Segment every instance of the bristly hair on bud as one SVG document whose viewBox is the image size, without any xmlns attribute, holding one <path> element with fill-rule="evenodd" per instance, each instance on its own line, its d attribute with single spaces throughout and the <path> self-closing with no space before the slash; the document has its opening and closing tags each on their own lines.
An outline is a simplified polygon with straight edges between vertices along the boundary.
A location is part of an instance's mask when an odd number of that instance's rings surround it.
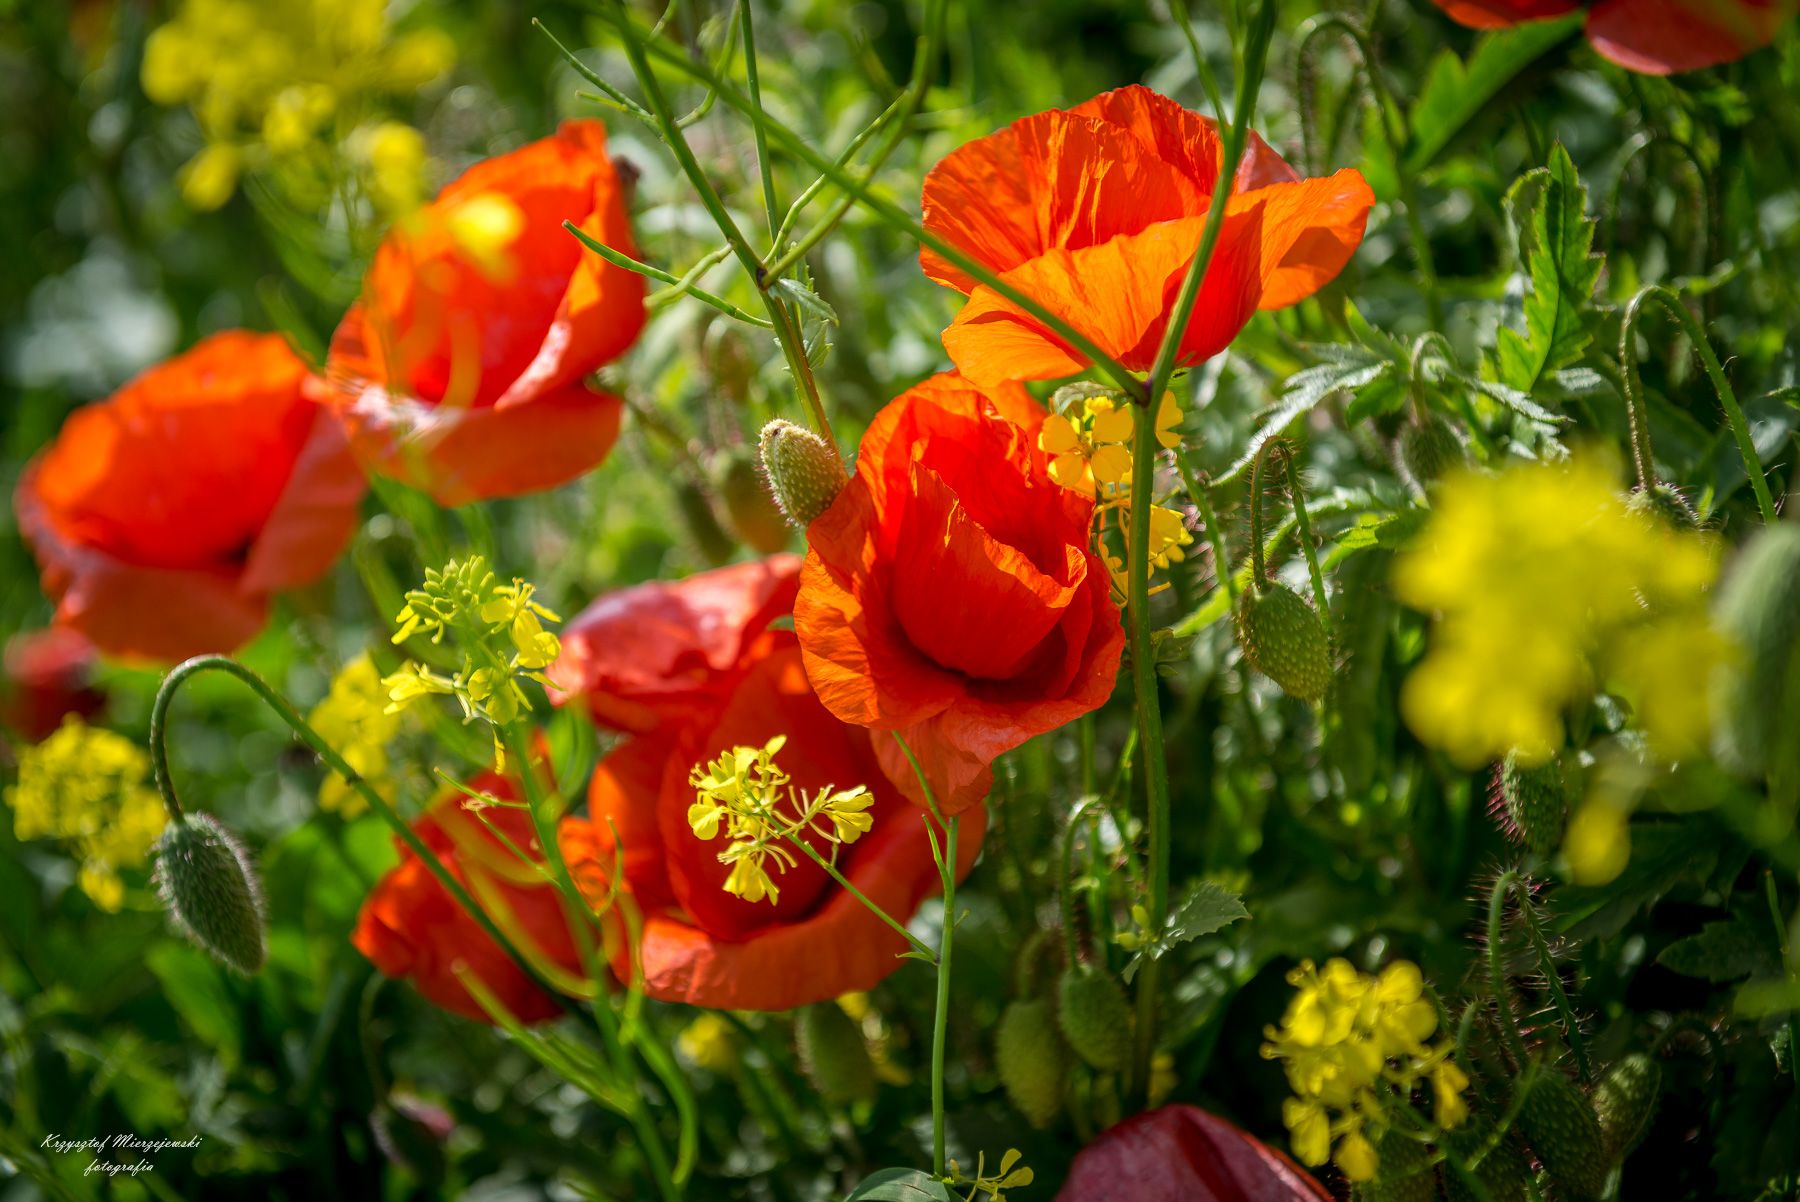
<svg viewBox="0 0 1800 1202">
<path fill-rule="evenodd" d="M 249 976 L 258 973 L 266 961 L 263 893 L 247 850 L 235 836 L 207 813 L 189 813 L 169 825 L 156 846 L 156 886 L 178 929 L 200 948 L 225 965 Z"/>
<path fill-rule="evenodd" d="M 759 439 L 763 471 L 777 505 L 792 524 L 803 529 L 828 508 L 847 482 L 842 462 L 832 447 L 817 433 L 783 419 L 774 419 L 764 426 Z"/>
</svg>

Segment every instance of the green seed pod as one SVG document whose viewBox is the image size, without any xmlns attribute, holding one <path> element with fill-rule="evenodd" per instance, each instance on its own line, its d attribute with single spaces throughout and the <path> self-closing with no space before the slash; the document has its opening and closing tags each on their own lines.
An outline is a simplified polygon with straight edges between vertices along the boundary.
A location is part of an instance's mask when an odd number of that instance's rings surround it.
<svg viewBox="0 0 1800 1202">
<path fill-rule="evenodd" d="M 722 452 L 715 459 L 711 468 L 713 484 L 723 502 L 730 527 L 745 544 L 762 554 L 770 554 L 788 548 L 791 533 L 783 515 L 776 505 L 759 469 L 756 453 L 740 445 Z"/>
<path fill-rule="evenodd" d="M 1247 591 L 1239 601 L 1236 626 L 1239 644 L 1251 666 L 1274 681 L 1291 696 L 1308 703 L 1323 697 L 1332 679 L 1331 649 L 1323 626 L 1316 612 L 1293 590 L 1276 582 L 1264 582 L 1259 590 Z"/>
<path fill-rule="evenodd" d="M 227 966 L 247 975 L 257 974 L 265 963 L 264 906 L 261 888 L 247 851 L 231 833 L 207 813 L 190 813 L 166 827 L 155 848 L 157 888 L 177 927 L 196 945 Z"/>
<path fill-rule="evenodd" d="M 1628 510 L 1634 513 L 1657 518 L 1676 531 L 1693 531 L 1700 526 L 1697 515 L 1680 490 L 1667 483 L 1657 483 L 1648 488 L 1639 488 L 1633 491 L 1627 503 Z"/>
<path fill-rule="evenodd" d="M 1001 1018 L 996 1035 L 995 1056 L 1000 1079 L 1011 1102 L 1035 1129 L 1048 1128 L 1060 1114 L 1069 1052 L 1057 1027 L 1053 1006 L 1047 999 L 1016 1000 L 1008 1005 Z"/>
<path fill-rule="evenodd" d="M 1418 420 L 1407 422 L 1399 436 L 1397 446 L 1400 463 L 1406 474 L 1422 489 L 1428 487 L 1448 471 L 1466 462 L 1466 454 L 1451 425 L 1436 413 L 1426 413 Z"/>
<path fill-rule="evenodd" d="M 1594 1090 L 1593 1104 L 1603 1137 L 1603 1145 L 1609 1160 L 1615 1164 L 1621 1162 L 1642 1140 L 1648 1131 L 1660 1098 L 1662 1075 L 1658 1062 L 1646 1053 L 1637 1052 L 1624 1056 L 1604 1074 Z"/>
<path fill-rule="evenodd" d="M 1504 818 L 1503 827 L 1511 837 L 1541 855 L 1548 855 L 1560 845 L 1568 813 L 1580 794 L 1580 768 L 1573 758 L 1559 752 L 1541 765 L 1522 765 L 1516 755 L 1509 754 L 1495 772 L 1495 818 Z"/>
<path fill-rule="evenodd" d="M 764 471 L 777 505 L 793 525 L 803 528 L 827 509 L 845 485 L 846 478 L 841 460 L 818 434 L 782 419 L 774 419 L 763 428 L 760 438 L 760 453 Z"/>
<path fill-rule="evenodd" d="M 1509 1133 L 1498 1145 L 1487 1151 L 1472 1173 L 1486 1191 L 1489 1202 L 1526 1202 L 1533 1173 L 1531 1159 L 1515 1133 Z M 1478 1120 L 1463 1125 L 1446 1135 L 1446 1149 L 1462 1157 L 1465 1162 L 1483 1148 L 1491 1135 L 1491 1128 Z M 1475 1194 L 1456 1171 L 1445 1162 L 1437 1168 L 1446 1202 L 1477 1202 Z"/>
<path fill-rule="evenodd" d="M 797 1012 L 795 1032 L 797 1050 L 802 1067 L 808 1078 L 826 1101 L 841 1106 L 872 1099 L 877 1091 L 874 1069 L 861 1028 L 834 1001 L 806 1006 Z"/>
<path fill-rule="evenodd" d="M 1598 1198 L 1604 1190 L 1610 1167 L 1599 1124 L 1592 1106 L 1576 1086 L 1561 1074 L 1551 1071 L 1538 1076 L 1518 1115 L 1520 1127 L 1553 1183 L 1571 1199 L 1588 1200 Z"/>
<path fill-rule="evenodd" d="M 720 524 L 706 490 L 695 481 L 684 474 L 675 481 L 675 491 L 677 506 L 695 546 L 706 561 L 716 566 L 728 562 L 736 551 L 736 543 Z"/>
<path fill-rule="evenodd" d="M 1720 593 L 1715 616 L 1720 629 L 1737 644 L 1738 658 L 1715 677 L 1715 752 L 1733 770 L 1751 777 L 1787 771 L 1796 747 L 1791 735 L 1800 701 L 1800 525 L 1781 523 L 1764 529 L 1742 550 Z"/>
<path fill-rule="evenodd" d="M 1374 1180 L 1357 1185 L 1354 1196 L 1359 1202 L 1436 1202 L 1439 1193 L 1430 1153 L 1425 1145 L 1390 1129 L 1376 1145 L 1378 1163 Z"/>
<path fill-rule="evenodd" d="M 1089 966 L 1074 966 L 1063 973 L 1058 986 L 1058 1023 L 1071 1048 L 1090 1066 L 1101 1071 L 1116 1072 L 1125 1068 L 1130 1056 L 1132 1016 L 1131 1007 L 1121 987 L 1109 974 Z"/>
</svg>

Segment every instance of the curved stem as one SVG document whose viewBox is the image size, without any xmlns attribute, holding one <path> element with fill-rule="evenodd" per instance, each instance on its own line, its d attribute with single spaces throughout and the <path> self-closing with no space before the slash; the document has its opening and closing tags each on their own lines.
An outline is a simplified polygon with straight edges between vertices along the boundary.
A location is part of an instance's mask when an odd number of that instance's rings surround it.
<svg viewBox="0 0 1800 1202">
<path fill-rule="evenodd" d="M 1239 598 L 1240 590 L 1231 562 L 1225 531 L 1216 514 L 1206 482 L 1197 478 L 1193 472 L 1184 448 L 1178 447 L 1175 452 L 1176 463 L 1189 498 L 1196 508 L 1205 534 L 1212 549 L 1215 579 L 1225 588 L 1234 609 Z"/>
<path fill-rule="evenodd" d="M 1487 929 L 1487 953 L 1490 989 L 1496 1008 L 1498 1025 L 1508 1049 L 1514 1057 L 1518 1068 L 1523 1068 L 1529 1059 L 1515 1020 L 1503 964 L 1504 914 L 1507 893 L 1518 875 L 1509 869 L 1496 879 L 1490 895 Z"/>
<path fill-rule="evenodd" d="M 1268 485 L 1264 475 L 1268 458 L 1276 454 L 1286 455 L 1285 444 L 1279 438 L 1272 438 L 1261 446 L 1253 460 L 1249 495 L 1252 562 L 1251 586 L 1253 593 L 1261 590 L 1268 576 L 1264 545 L 1264 503 Z M 1297 513 L 1293 524 L 1298 525 Z"/>
<path fill-rule="evenodd" d="M 1653 301 L 1663 306 L 1675 319 L 1698 353 L 1737 443 L 1764 524 L 1773 524 L 1777 519 L 1777 513 L 1742 409 L 1714 349 L 1701 325 L 1669 288 L 1653 284 L 1641 290 L 1629 303 L 1622 323 L 1621 344 L 1622 373 L 1628 404 L 1642 405 L 1642 384 L 1638 373 L 1635 340 L 1636 326 L 1646 303 Z"/>
<path fill-rule="evenodd" d="M 742 34 L 745 59 L 746 87 L 751 103 L 761 109 L 760 80 L 753 26 L 753 0 L 740 0 L 735 11 L 742 15 Z M 758 123 L 753 130 L 754 141 L 769 231 L 772 237 L 780 225 L 773 172 L 763 128 Z M 715 94 L 709 91 L 709 99 Z"/>
<path fill-rule="evenodd" d="M 240 679 L 331 769 L 339 774 L 385 822 L 479 926 L 545 992 L 573 1010 L 573 1004 L 550 985 L 477 903 L 457 877 L 450 873 L 437 855 L 379 794 L 328 744 L 286 698 L 245 665 L 221 654 L 193 657 L 169 671 L 158 690 L 151 709 L 151 757 L 155 782 L 168 811 L 178 822 L 182 814 L 169 771 L 166 748 L 167 712 L 177 689 L 185 681 L 205 671 L 221 671 Z"/>
<path fill-rule="evenodd" d="M 936 954 L 932 948 L 917 937 L 903 924 L 896 920 L 856 886 L 832 863 L 825 858 L 805 839 L 790 831 L 786 837 L 874 915 L 904 938 L 918 955 L 935 966 Z"/>
<path fill-rule="evenodd" d="M 1575 1058 L 1582 1081 L 1590 1084 L 1592 1080 L 1592 1068 L 1573 1007 L 1564 988 L 1532 904 L 1529 888 L 1523 878 L 1513 877 L 1513 887 L 1519 894 L 1521 916 L 1529 938 L 1538 957 L 1540 970 L 1544 975 Z"/>
<path fill-rule="evenodd" d="M 1295 455 L 1284 445 L 1281 452 L 1284 462 L 1290 502 L 1296 525 L 1297 540 L 1308 568 L 1315 605 L 1320 622 L 1330 640 L 1332 632 L 1328 599 L 1308 516 L 1307 507 Z"/>
</svg>

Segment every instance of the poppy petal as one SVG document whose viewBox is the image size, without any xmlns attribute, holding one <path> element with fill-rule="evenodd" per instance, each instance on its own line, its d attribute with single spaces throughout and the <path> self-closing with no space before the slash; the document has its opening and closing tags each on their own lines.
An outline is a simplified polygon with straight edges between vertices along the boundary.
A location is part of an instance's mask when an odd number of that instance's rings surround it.
<svg viewBox="0 0 1800 1202">
<path fill-rule="evenodd" d="M 1264 281 L 1258 308 L 1268 310 L 1286 307 L 1310 296 L 1338 275 L 1360 244 L 1375 196 L 1360 172 L 1346 168 L 1328 177 L 1311 178 L 1243 193 L 1232 200 L 1233 208 L 1261 205 Z"/>
<path fill-rule="evenodd" d="M 1218 1116 L 1191 1105 L 1170 1105 L 1129 1118 L 1104 1132 L 1077 1155 L 1055 1202 L 1300 1202 L 1330 1202 L 1332 1195 L 1282 1153 Z"/>
<path fill-rule="evenodd" d="M 1505 28 L 1526 21 L 1559 17 L 1578 10 L 1581 6 L 1580 0 L 1432 0 L 1450 18 L 1468 27 L 1483 29 Z"/>
<path fill-rule="evenodd" d="M 1600 0 L 1587 11 L 1587 36 L 1601 55 L 1631 71 L 1659 76 L 1729 63 L 1771 43 L 1794 8 L 1772 0 Z"/>
</svg>

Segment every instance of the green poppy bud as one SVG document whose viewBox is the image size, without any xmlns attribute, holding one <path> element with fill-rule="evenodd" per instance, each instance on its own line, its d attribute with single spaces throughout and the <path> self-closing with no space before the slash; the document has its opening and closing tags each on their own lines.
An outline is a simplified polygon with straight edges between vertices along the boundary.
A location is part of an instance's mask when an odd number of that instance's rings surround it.
<svg viewBox="0 0 1800 1202">
<path fill-rule="evenodd" d="M 1519 1113 L 1519 1126 L 1552 1182 L 1571 1199 L 1596 1199 L 1603 1193 L 1610 1168 L 1600 1127 L 1592 1105 L 1573 1083 L 1556 1071 L 1547 1071 L 1537 1078 Z"/>
<path fill-rule="evenodd" d="M 797 1051 L 805 1074 L 826 1101 L 841 1106 L 872 1099 L 876 1091 L 876 1080 L 872 1061 L 861 1029 L 834 1001 L 805 1006 L 797 1013 L 795 1030 Z"/>
<path fill-rule="evenodd" d="M 803 528 L 830 507 L 847 480 L 842 462 L 825 440 L 810 430 L 777 418 L 763 428 L 760 438 L 761 461 L 776 503 L 793 525 Z"/>
<path fill-rule="evenodd" d="M 1660 1098 L 1663 1074 L 1656 1060 L 1643 1052 L 1627 1054 L 1609 1069 L 1596 1086 L 1593 1102 L 1602 1133 L 1605 1149 L 1610 1160 L 1617 1163 L 1637 1147 L 1648 1131 Z"/>
<path fill-rule="evenodd" d="M 1012 1001 L 1003 1012 L 996 1034 L 996 1065 L 1008 1098 L 1034 1128 L 1048 1128 L 1061 1112 L 1068 1051 L 1056 1022 L 1054 1006 L 1046 999 Z"/>
<path fill-rule="evenodd" d="M 1090 1066 L 1100 1071 L 1117 1072 L 1125 1068 L 1131 1055 L 1132 1008 L 1118 982 L 1109 974 L 1090 966 L 1078 965 L 1066 970 L 1060 979 L 1058 993 L 1058 1022 L 1071 1048 Z"/>
<path fill-rule="evenodd" d="M 710 465 L 713 484 L 723 502 L 729 526 L 744 543 L 761 554 L 771 554 L 788 548 L 791 533 L 782 513 L 776 504 L 758 466 L 756 453 L 747 447 L 739 446 L 721 452 Z"/>
<path fill-rule="evenodd" d="M 1236 630 L 1243 654 L 1252 667 L 1277 683 L 1289 695 L 1306 702 L 1318 701 L 1328 689 L 1333 676 L 1329 642 L 1318 614 L 1296 593 L 1285 585 L 1265 581 L 1259 590 L 1246 591 L 1238 604 Z"/>
<path fill-rule="evenodd" d="M 1451 425 L 1436 413 L 1425 413 L 1420 419 L 1406 423 L 1397 441 L 1398 456 L 1403 470 L 1419 488 L 1425 489 L 1448 471 L 1465 463 L 1466 454 Z"/>
<path fill-rule="evenodd" d="M 1635 489 L 1627 501 L 1627 509 L 1634 513 L 1654 517 L 1664 522 L 1672 529 L 1678 531 L 1693 531 L 1700 526 L 1697 515 L 1680 490 L 1666 483 L 1655 483 L 1652 487 Z"/>
<path fill-rule="evenodd" d="M 1800 701 L 1800 526 L 1785 522 L 1764 529 L 1742 550 L 1720 593 L 1716 613 L 1717 626 L 1736 643 L 1740 653 L 1715 679 L 1715 752 L 1729 767 L 1747 776 L 1790 775 L 1800 770 L 1791 733 Z"/>
<path fill-rule="evenodd" d="M 1495 770 L 1492 811 L 1508 835 L 1540 855 L 1548 855 L 1561 844 L 1567 816 L 1581 792 L 1579 765 L 1560 752 L 1541 765 L 1523 765 L 1515 754 L 1509 754 Z"/>
<path fill-rule="evenodd" d="M 233 835 L 207 813 L 190 813 L 166 827 L 155 848 L 157 888 L 177 927 L 193 942 L 223 964 L 247 975 L 258 973 L 266 961 L 263 894 L 247 851 Z"/>
</svg>

